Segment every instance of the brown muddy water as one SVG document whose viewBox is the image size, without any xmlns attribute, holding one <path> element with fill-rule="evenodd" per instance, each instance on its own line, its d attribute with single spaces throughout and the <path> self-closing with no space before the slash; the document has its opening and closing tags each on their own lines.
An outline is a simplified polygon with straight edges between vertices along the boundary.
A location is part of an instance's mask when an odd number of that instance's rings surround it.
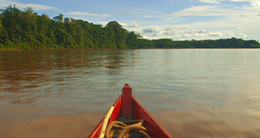
<svg viewBox="0 0 260 138">
<path fill-rule="evenodd" d="M 45 51 L 0 51 L 0 137 L 7 138 L 77 138 L 87 137 L 92 130 L 119 96 L 125 83 L 129 83 L 133 90 L 133 94 L 136 98 L 173 137 L 186 138 L 221 138 L 225 137 L 234 138 L 260 138 L 260 49 L 150 49 L 148 50 L 93 50 Z"/>
</svg>

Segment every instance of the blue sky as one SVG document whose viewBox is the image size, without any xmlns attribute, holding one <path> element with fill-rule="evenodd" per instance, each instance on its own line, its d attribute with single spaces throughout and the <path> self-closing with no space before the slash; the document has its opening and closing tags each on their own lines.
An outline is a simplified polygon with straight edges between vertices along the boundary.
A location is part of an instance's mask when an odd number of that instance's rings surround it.
<svg viewBox="0 0 260 138">
<path fill-rule="evenodd" d="M 188 40 L 195 39 L 199 40 L 210 39 L 229 38 L 233 37 L 245 39 L 251 39 L 260 40 L 260 26 L 258 25 L 260 21 L 260 0 L 160 0 L 162 1 L 154 0 L 95 0 L 97 1 L 89 0 L 65 0 L 61 1 L 55 0 L 44 0 L 40 1 L 30 0 L 0 0 L 0 8 L 3 9 L 10 4 L 16 4 L 19 9 L 22 10 L 27 7 L 32 7 L 39 15 L 46 14 L 51 18 L 60 14 L 61 13 L 66 17 L 70 17 L 76 19 L 80 19 L 84 20 L 105 26 L 110 21 L 117 21 L 125 28 L 130 31 L 134 31 L 141 34 L 145 38 L 149 39 L 168 38 L 175 40 Z"/>
</svg>

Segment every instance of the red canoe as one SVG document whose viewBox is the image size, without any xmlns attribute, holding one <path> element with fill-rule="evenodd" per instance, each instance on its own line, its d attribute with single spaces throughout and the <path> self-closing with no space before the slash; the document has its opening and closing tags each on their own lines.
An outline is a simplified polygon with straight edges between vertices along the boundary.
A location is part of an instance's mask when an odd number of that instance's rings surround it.
<svg viewBox="0 0 260 138">
<path fill-rule="evenodd" d="M 108 124 L 113 121 L 116 121 L 120 116 L 127 117 L 132 117 L 135 119 L 143 119 L 145 123 L 143 125 L 147 130 L 147 134 L 148 134 L 153 138 L 172 138 L 166 131 L 151 115 L 136 99 L 132 94 L 132 88 L 127 84 L 126 83 L 122 90 L 122 94 L 116 101 L 113 105 L 114 107 L 114 109 L 110 117 L 110 119 L 108 122 Z M 98 138 L 102 125 L 104 118 L 103 118 L 89 135 L 88 138 Z"/>
</svg>

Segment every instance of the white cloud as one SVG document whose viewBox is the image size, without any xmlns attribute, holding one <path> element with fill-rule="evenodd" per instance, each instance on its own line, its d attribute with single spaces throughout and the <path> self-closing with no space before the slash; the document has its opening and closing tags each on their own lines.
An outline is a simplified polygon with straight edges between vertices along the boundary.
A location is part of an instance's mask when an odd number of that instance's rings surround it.
<svg viewBox="0 0 260 138">
<path fill-rule="evenodd" d="M 221 32 L 218 32 L 207 30 L 202 29 L 198 30 L 193 29 L 191 30 L 185 30 L 181 32 L 183 37 L 191 39 L 207 39 L 212 38 L 217 39 L 214 37 L 219 37 L 223 35 Z"/>
<path fill-rule="evenodd" d="M 252 7 L 256 7 L 259 8 L 260 6 L 260 1 L 251 1 L 251 5 Z"/>
<path fill-rule="evenodd" d="M 121 15 L 137 16 L 146 17 L 153 17 L 160 18 L 160 20 L 153 21 L 151 26 L 151 20 L 146 18 L 143 20 L 131 20 L 135 22 L 119 22 L 123 27 L 130 31 L 134 31 L 141 34 L 144 38 L 151 39 L 166 38 L 170 38 L 176 40 L 180 40 L 185 39 L 189 40 L 194 39 L 200 40 L 205 39 L 214 39 L 231 37 L 244 38 L 256 39 L 260 40 L 259 34 L 260 30 L 259 24 L 260 20 L 260 0 L 228 0 L 226 1 L 239 2 L 248 2 L 247 4 L 241 7 L 223 5 L 220 2 L 224 0 L 199 0 L 205 3 L 209 3 L 209 5 L 192 6 L 188 8 L 169 14 L 165 14 L 160 11 L 154 11 L 148 12 L 142 9 L 138 9 L 126 14 L 122 13 Z M 27 4 L 14 2 L 10 0 L 0 0 L 0 6 L 6 7 L 10 4 L 16 3 L 17 8 L 22 8 L 31 7 L 35 10 L 48 10 L 55 9 L 55 7 L 33 4 Z M 67 15 L 77 15 L 89 18 L 86 16 L 105 17 L 111 17 L 111 20 L 118 18 L 106 13 L 90 12 L 84 12 L 72 11 L 63 14 Z M 199 16 L 197 21 L 188 22 L 189 16 Z M 203 21 L 199 19 L 204 17 L 201 16 L 215 16 L 214 20 L 210 20 L 214 18 L 208 18 Z M 97 24 L 101 24 L 104 28 L 109 21 L 98 21 Z M 211 5 L 216 4 L 218 5 Z"/>
<path fill-rule="evenodd" d="M 123 27 L 130 31 L 135 31 L 136 33 L 140 33 L 144 38 L 151 39 L 168 38 L 176 40 L 188 40 L 195 39 L 199 40 L 206 39 L 217 39 L 221 37 L 226 36 L 220 31 L 214 31 L 202 29 L 191 29 L 196 27 L 191 27 L 187 25 L 147 25 L 143 26 L 139 24 L 135 23 L 136 25 L 136 27 L 129 27 L 129 24 L 125 23 L 120 23 Z"/>
<path fill-rule="evenodd" d="M 123 26 L 123 28 L 129 28 L 127 29 L 132 28 L 129 30 L 134 29 L 140 27 L 138 26 L 140 25 L 134 22 L 130 23 L 118 22 L 119 24 Z M 104 27 L 109 23 L 106 21 L 98 21 L 97 24 L 99 24 L 103 26 Z"/>
<path fill-rule="evenodd" d="M 220 6 L 210 5 L 205 5 L 201 6 L 192 6 L 189 8 L 181 10 L 177 12 L 175 12 L 171 14 L 164 14 L 167 16 L 176 16 L 174 17 L 179 16 L 225 16 L 232 15 L 238 12 L 238 10 L 233 10 L 221 8 Z"/>
<path fill-rule="evenodd" d="M 99 12 L 94 13 L 86 12 L 82 12 L 73 11 L 69 12 L 63 14 L 74 15 L 80 15 L 93 16 L 105 17 L 109 17 L 110 15 L 105 13 Z"/>
<path fill-rule="evenodd" d="M 28 3 L 22 3 L 16 2 L 9 0 L 0 0 L 0 5 L 1 5 L 0 7 L 2 8 L 9 7 L 7 6 L 15 4 L 17 8 L 18 7 L 20 9 L 25 9 L 26 7 L 30 7 L 34 10 L 53 10 L 57 8 L 54 7 L 43 5 Z"/>
<path fill-rule="evenodd" d="M 100 21 L 96 23 L 102 25 L 102 27 L 105 27 L 106 26 L 108 22 L 102 21 Z"/>
<path fill-rule="evenodd" d="M 175 27 L 175 32 L 168 32 L 172 30 L 170 29 L 165 31 L 161 36 L 165 35 L 172 35 L 172 37 L 177 36 L 181 36 L 181 39 L 214 39 L 230 37 L 245 38 L 260 40 L 260 26 L 258 25 L 260 21 L 260 1 L 252 0 L 236 0 L 241 2 L 244 1 L 251 2 L 240 7 L 233 5 L 214 5 L 192 6 L 188 8 L 178 11 L 171 14 L 164 14 L 165 16 L 174 17 L 189 19 L 187 16 L 219 16 L 213 20 L 209 18 L 205 21 L 200 21 L 200 20 L 190 23 L 186 21 L 182 21 L 182 26 L 188 26 L 191 28 L 177 31 Z M 146 34 L 145 37 L 153 37 Z M 160 36 L 158 32 L 156 36 Z M 201 33 L 197 32 L 201 31 Z"/>
<path fill-rule="evenodd" d="M 215 36 L 214 37 L 218 36 L 222 36 L 222 33 L 220 32 L 211 32 L 207 35 L 211 36 Z"/>
<path fill-rule="evenodd" d="M 187 34 L 204 34 L 209 33 L 209 30 L 203 30 L 205 29 L 197 30 L 193 29 L 191 30 L 186 30 L 182 31 L 182 33 Z"/>
<path fill-rule="evenodd" d="M 260 18 L 242 17 L 243 18 L 236 16 L 228 16 L 224 18 L 221 18 L 221 20 L 217 21 L 199 22 L 188 24 L 191 28 L 207 28 L 207 30 L 212 30 L 211 32 L 214 30 L 217 30 L 214 32 L 218 32 L 220 33 L 210 33 L 210 36 L 215 36 L 220 38 L 223 37 L 229 37 L 248 38 L 249 35 L 251 39 L 258 39 L 259 41 L 259 36 L 258 32 L 260 31 L 260 26 L 259 28 L 258 23 L 260 22 Z"/>
<path fill-rule="evenodd" d="M 192 6 L 186 9 L 181 10 L 170 14 L 158 14 L 158 16 L 163 17 L 161 22 L 153 22 L 154 25 L 149 25 L 149 23 L 140 22 L 136 22 L 137 26 L 132 27 L 127 26 L 123 26 L 127 29 L 139 33 L 145 38 L 151 39 L 166 38 L 170 38 L 176 40 L 188 40 L 195 39 L 200 40 L 207 39 L 211 39 L 228 38 L 233 37 L 247 39 L 253 39 L 260 40 L 260 28 L 259 24 L 260 20 L 260 1 L 248 0 L 241 0 L 239 1 L 247 1 L 244 6 L 228 5 L 221 5 L 223 4 L 216 5 L 212 5 Z M 215 16 L 214 21 L 213 18 L 208 18 L 204 21 L 200 20 L 189 22 L 188 17 L 186 16 L 201 16 L 199 18 L 204 18 L 202 16 Z M 177 23 L 172 21 L 172 26 L 167 18 L 168 17 L 172 20 L 181 20 L 180 25 L 173 25 Z M 168 23 L 164 25 L 163 23 L 164 21 Z"/>
<path fill-rule="evenodd" d="M 217 0 L 198 0 L 205 3 L 217 4 L 219 4 L 221 3 Z"/>
<path fill-rule="evenodd" d="M 139 25 L 137 23 L 133 22 L 127 26 L 132 27 L 138 27 Z"/>
<path fill-rule="evenodd" d="M 239 32 L 239 36 L 242 38 L 246 38 L 248 36 L 246 34 L 240 33 Z"/>
<path fill-rule="evenodd" d="M 231 0 L 229 1 L 236 2 L 255 2 L 260 0 Z"/>
<path fill-rule="evenodd" d="M 171 14 L 163 14 L 166 16 L 180 17 L 185 16 L 234 16 L 234 15 L 247 16 L 254 15 L 260 11 L 260 0 L 231 0 L 229 1 L 238 2 L 244 2 L 246 1 L 251 3 L 250 5 L 246 5 L 242 7 L 230 6 L 229 7 L 221 5 L 206 5 L 192 6 L 188 8 L 180 10 Z M 205 2 L 207 1 L 211 1 L 212 2 L 216 0 L 201 0 Z"/>
<path fill-rule="evenodd" d="M 223 18 L 223 20 L 221 21 L 213 21 L 203 22 L 189 23 L 181 25 L 143 25 L 135 23 L 137 27 L 129 27 L 129 24 L 125 23 L 120 23 L 123 27 L 130 31 L 135 31 L 135 33 L 139 33 L 145 38 L 150 39 L 169 38 L 175 40 L 189 40 L 194 39 L 198 40 L 211 39 L 228 38 L 233 37 L 246 39 L 252 31 L 253 29 L 257 35 L 257 28 L 259 31 L 259 28 L 256 23 L 258 21 L 257 19 L 253 20 L 250 21 L 252 25 L 251 24 L 249 28 L 247 23 L 241 21 L 243 20 L 238 18 L 235 21 L 234 18 L 228 19 L 228 16 L 227 18 Z M 251 18 L 249 16 L 247 20 Z M 207 28 L 209 29 L 205 29 L 205 27 Z M 252 39 L 252 35 L 250 38 Z M 256 25 L 253 24 L 255 23 Z"/>
<path fill-rule="evenodd" d="M 170 26 L 165 29 L 166 31 L 170 30 L 174 30 L 178 29 L 182 30 L 183 29 L 187 29 L 191 27 L 187 26 L 173 25 L 175 26 Z"/>
</svg>

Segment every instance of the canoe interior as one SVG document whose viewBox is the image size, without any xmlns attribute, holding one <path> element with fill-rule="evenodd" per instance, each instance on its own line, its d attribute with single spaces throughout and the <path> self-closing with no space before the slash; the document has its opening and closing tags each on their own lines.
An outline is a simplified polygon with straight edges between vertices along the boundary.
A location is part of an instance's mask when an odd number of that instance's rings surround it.
<svg viewBox="0 0 260 138">
<path fill-rule="evenodd" d="M 128 84 L 126 84 L 124 88 L 123 87 L 123 93 L 116 101 L 113 105 L 114 107 L 114 111 L 113 111 L 109 121 L 108 124 L 108 126 L 110 122 L 120 119 L 118 118 L 122 116 L 126 118 L 142 119 L 145 121 L 144 122 L 143 126 L 147 129 L 147 133 L 153 138 L 171 138 L 171 137 L 164 129 L 151 115 L 136 99 L 132 94 L 132 89 Z M 104 118 L 102 118 L 102 119 L 90 134 L 88 137 L 89 138 L 98 138 L 100 130 L 102 126 L 102 123 Z M 124 89 L 127 85 L 131 88 L 131 89 Z M 127 93 L 127 94 L 125 93 L 126 91 Z"/>
<path fill-rule="evenodd" d="M 112 113 L 109 121 L 108 124 L 108 126 L 110 122 L 115 121 L 119 118 L 121 113 L 120 114 L 121 110 L 121 95 L 114 104 L 113 103 L 114 109 Z M 104 116 L 102 119 L 90 134 L 87 138 L 98 138 L 100 132 L 101 126 L 102 128 L 102 123 L 104 119 Z"/>
</svg>

